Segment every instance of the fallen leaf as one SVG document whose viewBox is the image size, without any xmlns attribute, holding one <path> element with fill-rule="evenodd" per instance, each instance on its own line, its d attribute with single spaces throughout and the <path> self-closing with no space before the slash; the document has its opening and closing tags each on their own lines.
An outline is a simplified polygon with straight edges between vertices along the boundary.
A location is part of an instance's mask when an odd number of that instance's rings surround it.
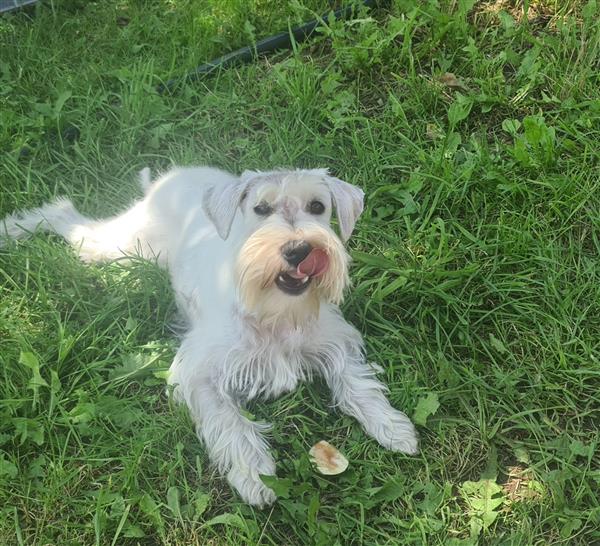
<svg viewBox="0 0 600 546">
<path fill-rule="evenodd" d="M 425 426 L 428 418 L 436 413 L 440 406 L 437 393 L 430 393 L 425 397 L 421 397 L 418 402 L 413 416 L 413 420 L 417 425 Z"/>
<path fill-rule="evenodd" d="M 432 123 L 427 123 L 426 128 L 426 135 L 428 139 L 433 140 L 438 140 L 442 138 L 444 136 L 441 130 L 436 124 Z"/>
<path fill-rule="evenodd" d="M 446 86 L 452 89 L 466 89 L 466 86 L 457 78 L 455 74 L 447 72 L 440 76 L 439 81 Z"/>
<path fill-rule="evenodd" d="M 461 489 L 462 496 L 468 504 L 471 520 L 471 532 L 474 537 L 487 529 L 493 524 L 506 500 L 502 487 L 493 480 L 489 479 L 484 479 L 477 482 L 469 481 L 464 482 Z"/>
<path fill-rule="evenodd" d="M 336 475 L 345 471 L 349 464 L 347 459 L 336 448 L 326 441 L 322 440 L 316 444 L 310 449 L 309 454 L 318 471 L 322 474 L 327 475 Z"/>
</svg>

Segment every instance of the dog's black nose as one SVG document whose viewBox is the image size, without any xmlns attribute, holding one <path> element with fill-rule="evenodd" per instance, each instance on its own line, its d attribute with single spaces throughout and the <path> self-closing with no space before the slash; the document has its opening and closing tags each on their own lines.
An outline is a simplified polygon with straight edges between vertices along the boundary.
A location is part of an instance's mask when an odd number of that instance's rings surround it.
<svg viewBox="0 0 600 546">
<path fill-rule="evenodd" d="M 312 249 L 312 245 L 305 241 L 290 241 L 281 248 L 282 255 L 290 265 L 296 267 L 308 256 Z"/>
</svg>

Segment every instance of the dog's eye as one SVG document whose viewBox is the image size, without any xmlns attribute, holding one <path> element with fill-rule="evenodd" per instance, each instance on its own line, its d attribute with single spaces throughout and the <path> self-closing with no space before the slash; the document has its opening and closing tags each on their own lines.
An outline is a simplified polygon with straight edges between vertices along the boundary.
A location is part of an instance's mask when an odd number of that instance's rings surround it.
<svg viewBox="0 0 600 546">
<path fill-rule="evenodd" d="M 318 215 L 322 214 L 325 210 L 325 205 L 321 202 L 317 200 L 314 200 L 309 203 L 308 208 L 308 212 L 309 212 L 314 215 Z"/>
<path fill-rule="evenodd" d="M 253 210 L 257 215 L 262 216 L 266 216 L 272 213 L 272 207 L 266 203 L 265 202 L 261 202 L 255 206 Z"/>
</svg>

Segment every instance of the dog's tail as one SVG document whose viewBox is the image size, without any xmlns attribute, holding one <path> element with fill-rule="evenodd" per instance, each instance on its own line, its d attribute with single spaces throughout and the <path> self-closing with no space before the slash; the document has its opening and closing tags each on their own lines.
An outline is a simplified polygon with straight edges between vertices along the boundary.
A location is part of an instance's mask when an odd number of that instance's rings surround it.
<svg viewBox="0 0 600 546">
<path fill-rule="evenodd" d="M 152 185 L 151 172 L 150 167 L 146 167 L 139 172 L 139 184 L 144 194 L 147 195 Z"/>
<path fill-rule="evenodd" d="M 77 211 L 71 201 L 65 198 L 60 198 L 38 208 L 15 213 L 0 220 L 0 247 L 5 246 L 8 240 L 27 238 L 38 230 L 59 234 L 73 246 L 81 259 L 86 262 L 104 261 L 121 258 L 125 255 L 135 253 L 138 235 L 143 228 L 146 218 L 139 207 L 134 207 L 122 215 L 105 220 L 97 220 L 85 217 Z"/>
</svg>

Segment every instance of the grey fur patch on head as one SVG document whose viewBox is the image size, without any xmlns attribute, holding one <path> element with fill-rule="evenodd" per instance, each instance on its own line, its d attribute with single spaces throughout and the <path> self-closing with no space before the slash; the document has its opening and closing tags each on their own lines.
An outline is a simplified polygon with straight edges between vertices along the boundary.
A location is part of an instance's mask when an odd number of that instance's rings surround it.
<svg viewBox="0 0 600 546">
<path fill-rule="evenodd" d="M 302 176 L 303 175 L 319 177 L 325 182 L 330 192 L 336 212 L 342 240 L 347 242 L 353 231 L 357 220 L 364 208 L 364 194 L 363 189 L 330 175 L 327 168 L 308 169 L 261 171 L 244 171 L 241 176 L 241 180 L 247 184 L 262 181 L 279 183 L 288 175 Z"/>
</svg>

